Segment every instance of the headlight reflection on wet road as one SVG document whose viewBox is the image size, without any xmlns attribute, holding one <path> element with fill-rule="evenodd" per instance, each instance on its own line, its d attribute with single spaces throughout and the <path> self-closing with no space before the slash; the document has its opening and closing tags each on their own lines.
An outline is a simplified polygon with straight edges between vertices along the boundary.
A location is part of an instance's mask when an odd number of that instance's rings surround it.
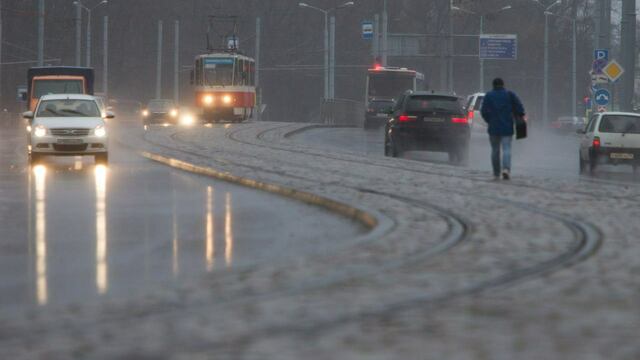
<svg viewBox="0 0 640 360">
<path fill-rule="evenodd" d="M 48 301 L 47 266 L 46 220 L 46 168 L 42 165 L 38 165 L 33 168 L 33 172 L 35 179 L 35 224 L 36 242 L 36 297 L 39 305 L 46 305 Z"/>
<path fill-rule="evenodd" d="M 103 165 L 97 165 L 95 168 L 95 180 L 96 202 L 95 206 L 96 214 L 95 218 L 96 220 L 96 287 L 99 294 L 104 294 L 108 289 L 108 273 L 107 250 L 107 223 L 106 214 L 107 168 Z"/>
</svg>

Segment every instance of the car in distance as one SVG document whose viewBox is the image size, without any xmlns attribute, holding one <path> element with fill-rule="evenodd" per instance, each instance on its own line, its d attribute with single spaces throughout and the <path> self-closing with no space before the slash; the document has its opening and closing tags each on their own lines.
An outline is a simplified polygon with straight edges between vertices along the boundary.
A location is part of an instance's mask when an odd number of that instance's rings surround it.
<svg viewBox="0 0 640 360">
<path fill-rule="evenodd" d="M 467 113 L 467 118 L 473 130 L 486 130 L 487 128 L 486 124 L 483 120 L 481 114 L 481 108 L 485 94 L 486 93 L 475 93 L 467 97 L 467 101 L 465 106 L 465 110 Z"/>
<path fill-rule="evenodd" d="M 555 132 L 560 134 L 564 134 L 575 133 L 575 131 L 581 129 L 585 129 L 586 121 L 584 117 L 572 116 L 560 116 L 554 121 L 550 123 L 550 129 Z"/>
<path fill-rule="evenodd" d="M 364 128 L 367 129 L 380 127 L 386 123 L 389 115 L 388 112 L 394 105 L 394 101 L 389 99 L 373 99 L 368 102 L 368 107 L 366 110 L 364 124 Z"/>
<path fill-rule="evenodd" d="M 37 162 L 46 155 L 61 156 L 92 155 L 97 163 L 104 164 L 108 163 L 108 135 L 104 118 L 114 118 L 112 112 L 106 112 L 104 117 L 94 97 L 89 95 L 71 94 L 59 95 L 46 95 L 41 97 L 34 112 L 30 111 L 23 113 L 23 117 L 29 120 L 28 131 L 29 131 L 28 142 L 29 159 L 33 163 Z"/>
<path fill-rule="evenodd" d="M 399 157 L 404 151 L 417 150 L 441 152 L 448 152 L 450 162 L 458 164 L 466 164 L 468 160 L 468 153 L 471 128 L 468 119 L 465 115 L 461 99 L 453 94 L 430 92 L 406 92 L 397 102 L 390 117 L 385 129 L 385 156 Z"/>
<path fill-rule="evenodd" d="M 142 111 L 143 119 L 143 125 L 151 125 L 156 124 L 169 125 L 177 125 L 179 120 L 179 112 L 175 104 L 172 100 L 158 99 L 149 100 L 147 107 Z"/>
<path fill-rule="evenodd" d="M 585 172 L 588 168 L 592 173 L 599 164 L 631 164 L 635 173 L 640 163 L 640 114 L 620 112 L 603 112 L 592 116 L 585 129 L 577 130 L 582 136 L 580 143 L 579 157 L 580 171 Z"/>
</svg>

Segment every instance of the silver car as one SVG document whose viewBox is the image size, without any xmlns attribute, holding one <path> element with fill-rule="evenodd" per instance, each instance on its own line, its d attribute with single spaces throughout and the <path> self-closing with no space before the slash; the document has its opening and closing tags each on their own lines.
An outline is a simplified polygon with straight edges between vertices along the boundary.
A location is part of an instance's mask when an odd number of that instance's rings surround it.
<svg viewBox="0 0 640 360">
<path fill-rule="evenodd" d="M 108 135 L 105 120 L 115 117 L 109 111 L 102 115 L 101 110 L 94 97 L 89 95 L 61 94 L 59 95 L 48 95 L 41 97 L 34 112 L 24 112 L 23 117 L 29 120 L 28 131 L 28 149 L 30 161 L 36 162 L 46 155 L 62 156 L 93 155 L 97 163 L 107 164 L 108 160 Z"/>
</svg>

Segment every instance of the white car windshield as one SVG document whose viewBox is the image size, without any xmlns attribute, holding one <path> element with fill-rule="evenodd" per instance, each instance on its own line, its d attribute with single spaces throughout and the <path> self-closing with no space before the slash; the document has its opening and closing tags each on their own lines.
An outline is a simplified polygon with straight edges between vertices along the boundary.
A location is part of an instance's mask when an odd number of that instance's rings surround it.
<svg viewBox="0 0 640 360">
<path fill-rule="evenodd" d="M 45 100 L 40 103 L 36 116 L 39 117 L 101 117 L 101 114 L 95 101 L 91 100 L 62 99 L 60 100 Z"/>
<path fill-rule="evenodd" d="M 640 117 L 636 116 L 624 115 L 605 115 L 602 120 L 599 127 L 599 131 L 603 133 L 623 133 L 640 134 Z"/>
</svg>

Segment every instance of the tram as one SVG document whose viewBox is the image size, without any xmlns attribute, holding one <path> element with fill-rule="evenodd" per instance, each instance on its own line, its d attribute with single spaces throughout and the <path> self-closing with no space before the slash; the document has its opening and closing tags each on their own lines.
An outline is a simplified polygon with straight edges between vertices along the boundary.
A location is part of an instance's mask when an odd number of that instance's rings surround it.
<svg viewBox="0 0 640 360">
<path fill-rule="evenodd" d="M 252 117 L 256 104 L 255 71 L 255 59 L 233 51 L 215 51 L 207 54 L 199 55 L 195 59 L 194 71 L 192 75 L 192 82 L 194 86 L 196 107 L 200 112 L 203 121 L 208 123 L 224 121 L 240 122 Z"/>
</svg>

